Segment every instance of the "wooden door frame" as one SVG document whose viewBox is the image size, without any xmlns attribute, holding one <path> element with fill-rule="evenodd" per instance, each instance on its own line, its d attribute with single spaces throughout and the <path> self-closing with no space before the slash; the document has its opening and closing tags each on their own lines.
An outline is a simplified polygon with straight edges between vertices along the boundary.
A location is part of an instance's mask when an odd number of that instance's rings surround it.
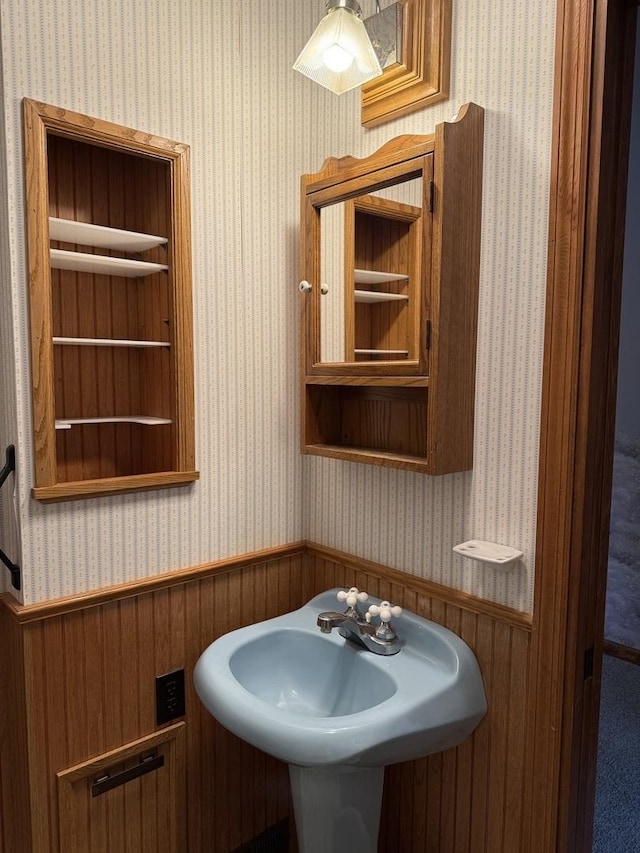
<svg viewBox="0 0 640 853">
<path fill-rule="evenodd" d="M 591 851 L 591 845 L 612 463 L 621 284 L 636 9 L 634 0 L 558 0 L 545 343 L 538 493 L 536 570 L 530 679 L 532 703 L 530 711 L 525 799 L 525 848 L 533 853 Z M 589 677 L 590 649 L 594 675 Z"/>
</svg>

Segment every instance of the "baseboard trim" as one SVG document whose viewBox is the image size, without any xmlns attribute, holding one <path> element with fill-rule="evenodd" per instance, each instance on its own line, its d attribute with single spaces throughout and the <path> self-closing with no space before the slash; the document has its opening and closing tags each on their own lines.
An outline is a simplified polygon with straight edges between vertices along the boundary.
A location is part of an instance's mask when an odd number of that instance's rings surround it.
<svg viewBox="0 0 640 853">
<path fill-rule="evenodd" d="M 609 655 L 623 660 L 629 662 L 640 665 L 640 650 L 609 640 L 605 639 L 603 643 L 603 652 Z"/>
</svg>

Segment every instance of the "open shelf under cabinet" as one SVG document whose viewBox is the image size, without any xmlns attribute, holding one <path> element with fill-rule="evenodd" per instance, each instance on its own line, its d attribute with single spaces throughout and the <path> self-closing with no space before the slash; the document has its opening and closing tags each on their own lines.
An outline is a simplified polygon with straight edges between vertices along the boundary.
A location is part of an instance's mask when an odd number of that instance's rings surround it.
<svg viewBox="0 0 640 853">
<path fill-rule="evenodd" d="M 427 445 L 426 403 L 429 389 L 425 386 L 378 384 L 360 379 L 361 384 L 305 384 L 306 432 L 305 451 L 311 453 L 361 461 L 370 454 L 376 458 L 374 464 L 411 468 L 426 465 Z"/>
</svg>

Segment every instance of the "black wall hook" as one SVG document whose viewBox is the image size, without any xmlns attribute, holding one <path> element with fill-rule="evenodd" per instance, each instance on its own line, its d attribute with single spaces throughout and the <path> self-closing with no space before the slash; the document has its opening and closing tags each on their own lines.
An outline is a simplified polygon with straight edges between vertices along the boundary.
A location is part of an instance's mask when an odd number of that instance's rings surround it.
<svg viewBox="0 0 640 853">
<path fill-rule="evenodd" d="M 11 578 L 12 586 L 19 591 L 21 587 L 21 574 L 19 565 L 11 561 L 1 548 L 0 551 L 0 559 L 5 565 L 11 573 Z M 6 459 L 4 467 L 0 471 L 0 488 L 4 483 L 10 473 L 15 472 L 15 449 L 14 445 L 9 445 L 6 449 Z"/>
</svg>

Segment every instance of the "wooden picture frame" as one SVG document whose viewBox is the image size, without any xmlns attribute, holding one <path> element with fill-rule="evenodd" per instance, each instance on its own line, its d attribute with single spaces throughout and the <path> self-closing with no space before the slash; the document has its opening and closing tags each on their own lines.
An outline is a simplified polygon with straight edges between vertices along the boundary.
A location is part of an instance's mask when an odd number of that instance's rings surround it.
<svg viewBox="0 0 640 853">
<path fill-rule="evenodd" d="M 361 122 L 363 126 L 373 127 L 448 98 L 450 81 L 452 0 L 403 0 L 403 61 L 387 68 L 381 76 L 362 86 Z"/>
</svg>

